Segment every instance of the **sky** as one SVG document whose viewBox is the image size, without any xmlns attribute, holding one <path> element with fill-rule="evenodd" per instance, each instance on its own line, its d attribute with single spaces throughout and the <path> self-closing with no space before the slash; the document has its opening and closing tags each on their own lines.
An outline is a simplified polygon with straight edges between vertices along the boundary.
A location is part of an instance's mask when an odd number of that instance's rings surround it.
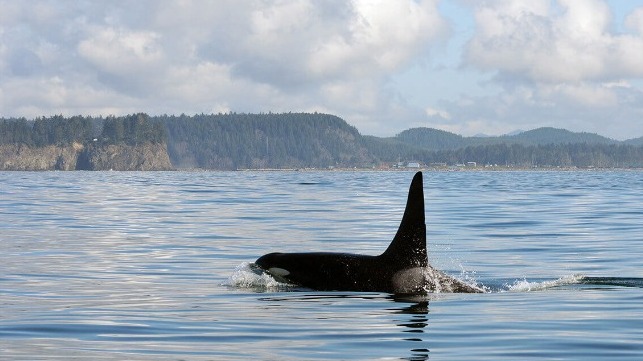
<svg viewBox="0 0 643 361">
<path fill-rule="evenodd" d="M 171 114 L 286 112 L 319 112 L 336 114 L 366 135 L 391 136 L 411 127 L 432 127 L 468 136 L 480 134 L 497 135 L 546 126 L 595 133 L 621 140 L 643 136 L 643 0 L 277 0 L 140 0 L 134 1 L 104 0 L 0 0 L 0 117 L 34 117 L 54 115 L 121 115 L 142 112 L 152 115 Z"/>
</svg>

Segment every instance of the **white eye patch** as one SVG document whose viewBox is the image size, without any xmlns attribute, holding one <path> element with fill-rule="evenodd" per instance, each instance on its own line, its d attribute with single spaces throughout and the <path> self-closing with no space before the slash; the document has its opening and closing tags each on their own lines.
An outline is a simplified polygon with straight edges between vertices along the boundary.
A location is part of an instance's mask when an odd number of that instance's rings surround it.
<svg viewBox="0 0 643 361">
<path fill-rule="evenodd" d="M 282 268 L 275 267 L 273 267 L 268 269 L 268 272 L 274 276 L 280 277 L 284 277 L 289 275 L 291 273 L 287 270 Z"/>
</svg>

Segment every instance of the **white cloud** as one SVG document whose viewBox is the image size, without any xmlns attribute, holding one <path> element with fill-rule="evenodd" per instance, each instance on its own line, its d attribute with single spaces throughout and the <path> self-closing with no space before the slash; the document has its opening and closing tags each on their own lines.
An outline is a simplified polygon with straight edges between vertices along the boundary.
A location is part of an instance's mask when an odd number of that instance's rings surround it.
<svg viewBox="0 0 643 361">
<path fill-rule="evenodd" d="M 133 31 L 125 29 L 115 29 L 111 27 L 102 27 L 91 31 L 91 35 L 78 43 L 78 54 L 94 65 L 98 70 L 122 76 L 140 76 L 140 72 L 144 72 L 160 65 L 164 57 L 159 41 L 160 36 L 154 32 L 146 31 Z"/>
<path fill-rule="evenodd" d="M 502 90 L 496 95 L 472 97 L 466 95 L 459 101 L 447 100 L 440 106 L 461 122 L 457 125 L 466 133 L 485 127 L 508 132 L 519 128 L 524 129 L 546 126 L 562 127 L 578 131 L 592 131 L 621 139 L 636 136 L 643 132 L 643 126 L 639 120 L 643 112 L 643 106 L 636 102 L 642 99 L 643 92 L 629 82 L 643 77 L 643 8 L 637 9 L 627 16 L 624 24 L 629 32 L 616 34 L 611 11 L 605 0 L 536 0 L 532 1 L 498 0 L 472 3 L 476 29 L 466 46 L 463 60 L 467 66 L 495 74 L 490 83 L 500 85 Z"/>
<path fill-rule="evenodd" d="M 447 109 L 451 116 L 449 122 L 435 120 L 433 126 L 467 135 L 473 135 L 477 133 L 496 134 L 504 134 L 519 129 L 525 130 L 548 126 L 578 131 L 593 132 L 618 139 L 627 139 L 637 137 L 643 134 L 643 124 L 640 120 L 643 116 L 643 91 L 622 83 L 590 84 L 522 84 L 509 88 L 497 95 L 479 96 L 475 97 L 464 96 L 457 100 L 446 100 L 441 103 L 441 108 Z"/>
<path fill-rule="evenodd" d="M 452 116 L 447 111 L 430 107 L 429 107 L 425 109 L 425 111 L 426 115 L 430 117 L 437 117 L 449 120 Z"/>
<path fill-rule="evenodd" d="M 643 56 L 643 33 L 627 34 L 615 34 L 610 31 L 612 15 L 606 3 L 598 0 L 560 0 L 553 2 L 546 0 L 523 1 L 514 0 L 486 2 L 475 10 L 475 15 L 478 31 L 468 44 L 467 62 L 483 69 L 509 73 L 517 77 L 523 77 L 531 81 L 549 83 L 618 80 L 624 77 L 643 77 L 643 62 L 639 61 Z M 628 26 L 639 29 L 638 11 L 628 17 Z"/>
<path fill-rule="evenodd" d="M 382 1 L 360 0 L 355 3 L 355 17 L 351 26 L 355 56 L 359 63 L 367 63 L 372 61 L 375 66 L 388 71 L 396 69 L 410 60 L 413 56 L 425 50 L 427 42 L 433 39 L 445 30 L 446 25 L 437 12 L 434 2 L 426 1 L 417 3 L 412 1 Z"/>
<path fill-rule="evenodd" d="M 642 7 L 635 10 L 626 17 L 624 26 L 634 33 L 643 34 L 643 7 Z"/>
<path fill-rule="evenodd" d="M 441 13 L 457 0 L 420 0 L 279 0 L 192 0 L 161 2 L 154 0 L 123 1 L 0 0 L 0 116 L 37 116 L 57 113 L 70 114 L 121 114 L 141 111 L 173 114 L 230 111 L 244 112 L 317 110 L 338 114 L 367 134 L 390 135 L 417 124 L 429 124 L 478 133 L 548 125 L 566 126 L 560 122 L 571 119 L 577 130 L 591 130 L 606 119 L 623 118 L 620 127 L 609 127 L 615 134 L 643 134 L 643 128 L 630 124 L 642 115 L 640 82 L 643 72 L 643 6 L 625 17 L 622 33 L 615 33 L 609 8 L 603 0 L 520 0 L 456 1 L 472 12 L 474 22 L 454 31 L 458 18 L 447 20 Z M 413 66 L 416 86 L 400 91 L 405 81 L 398 76 Z M 425 69 L 439 63 L 461 76 L 455 79 Z M 460 73 L 452 58 L 463 50 L 466 72 Z M 489 92 L 470 75 L 492 84 Z M 451 35 L 458 39 L 440 50 L 442 46 Z M 430 101 L 423 102 L 423 92 L 432 93 Z M 453 45 L 465 44 L 465 49 L 450 50 Z M 443 88 L 450 98 L 439 100 Z"/>
<path fill-rule="evenodd" d="M 142 1 L 87 1 L 83 2 L 45 1 L 16 2 L 0 0 L 0 78 L 0 93 L 5 94 L 28 92 L 29 97 L 4 96 L 0 103 L 1 116 L 36 116 L 61 112 L 94 114 L 109 109 L 117 113 L 144 111 L 151 113 L 188 113 L 224 109 L 247 111 L 322 109 L 347 117 L 354 115 L 363 120 L 370 119 L 370 125 L 393 118 L 400 104 L 387 87 L 387 77 L 427 54 L 428 49 L 447 34 L 448 25 L 438 13 L 436 0 L 367 1 L 363 0 L 319 2 L 310 0 L 256 1 L 207 1 L 199 0 L 175 2 Z"/>
<path fill-rule="evenodd" d="M 580 83 L 574 84 L 559 84 L 550 88 L 546 89 L 547 97 L 552 100 L 556 99 L 560 96 L 564 97 L 576 103 L 590 107 L 609 107 L 618 105 L 618 98 L 616 93 L 612 91 L 611 87 L 605 84 L 599 84 L 591 85 Z"/>
</svg>

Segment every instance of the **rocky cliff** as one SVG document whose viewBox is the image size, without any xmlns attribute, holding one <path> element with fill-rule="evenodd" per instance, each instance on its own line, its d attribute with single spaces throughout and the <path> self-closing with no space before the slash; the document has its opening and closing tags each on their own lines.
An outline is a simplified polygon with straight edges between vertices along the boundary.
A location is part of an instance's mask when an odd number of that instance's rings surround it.
<svg viewBox="0 0 643 361">
<path fill-rule="evenodd" d="M 140 145 L 103 145 L 74 143 L 67 146 L 56 146 L 32 147 L 21 144 L 8 144 L 0 145 L 0 170 L 36 171 L 53 170 L 122 170 L 135 171 L 168 170 L 173 169 L 168 155 L 166 143 L 144 143 Z"/>
<path fill-rule="evenodd" d="M 74 170 L 76 167 L 78 156 L 84 149 L 83 144 L 75 143 L 67 146 L 59 146 L 31 147 L 21 144 L 4 144 L 0 145 L 0 170 L 17 170 L 22 171 L 45 170 Z"/>
<path fill-rule="evenodd" d="M 130 171 L 172 170 L 173 168 L 168 155 L 166 143 L 145 143 L 142 145 L 113 145 L 95 146 L 91 145 L 83 152 L 79 156 L 76 168 L 78 170 L 107 170 Z"/>
</svg>

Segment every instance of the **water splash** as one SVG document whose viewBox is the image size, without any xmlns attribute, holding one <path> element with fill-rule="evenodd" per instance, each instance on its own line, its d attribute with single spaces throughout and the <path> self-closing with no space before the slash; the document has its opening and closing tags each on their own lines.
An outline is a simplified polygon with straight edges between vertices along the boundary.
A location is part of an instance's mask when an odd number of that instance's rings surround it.
<svg viewBox="0 0 643 361">
<path fill-rule="evenodd" d="M 247 262 L 243 262 L 234 269 L 233 273 L 229 276 L 227 280 L 223 285 L 225 286 L 237 288 L 247 288 L 252 289 L 258 292 L 276 291 L 280 291 L 292 289 L 293 285 L 282 283 L 278 281 L 270 275 L 257 267 L 253 263 Z"/>
<path fill-rule="evenodd" d="M 424 282 L 425 283 L 423 288 L 425 293 L 484 293 L 489 292 L 487 288 L 480 285 L 474 277 L 475 273 L 467 272 L 463 271 L 459 277 L 452 277 L 441 271 L 429 266 L 423 270 Z"/>
<path fill-rule="evenodd" d="M 459 266 L 460 270 L 460 274 L 456 278 L 461 281 L 471 286 L 482 290 L 486 293 L 491 292 L 491 288 L 481 283 L 478 278 L 476 271 L 471 270 L 467 270 L 461 263 Z"/>
<path fill-rule="evenodd" d="M 512 284 L 505 284 L 506 292 L 521 292 L 540 291 L 552 288 L 561 286 L 579 284 L 586 277 L 581 274 L 571 274 L 573 275 L 564 276 L 555 280 L 551 280 L 539 282 L 530 282 L 525 278 L 521 280 L 517 280 Z"/>
</svg>

